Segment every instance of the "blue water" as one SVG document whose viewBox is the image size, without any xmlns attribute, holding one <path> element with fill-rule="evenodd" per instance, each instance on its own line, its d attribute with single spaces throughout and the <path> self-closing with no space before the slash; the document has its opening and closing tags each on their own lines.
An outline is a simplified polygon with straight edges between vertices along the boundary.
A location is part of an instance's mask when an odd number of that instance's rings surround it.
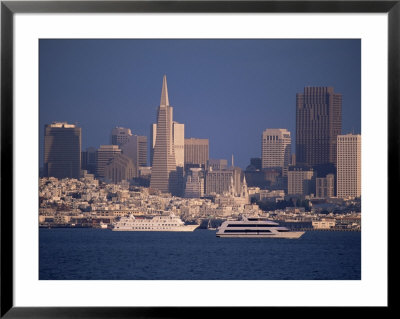
<svg viewBox="0 0 400 319">
<path fill-rule="evenodd" d="M 361 232 L 344 232 L 314 231 L 307 232 L 299 239 L 231 238 L 217 238 L 214 231 L 198 229 L 193 232 L 115 232 L 108 230 L 90 229 L 40 229 L 39 266 L 39 279 L 60 280 L 223 280 L 361 280 Z"/>
</svg>

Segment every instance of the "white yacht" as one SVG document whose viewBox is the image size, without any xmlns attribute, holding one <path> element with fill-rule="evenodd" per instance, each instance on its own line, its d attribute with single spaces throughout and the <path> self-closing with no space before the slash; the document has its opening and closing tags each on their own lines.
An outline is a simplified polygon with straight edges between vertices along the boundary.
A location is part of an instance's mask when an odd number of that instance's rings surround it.
<svg viewBox="0 0 400 319">
<path fill-rule="evenodd" d="M 180 231 L 184 231 L 188 232 L 193 231 L 199 226 L 198 224 L 194 225 L 185 225 L 183 221 L 179 217 L 172 214 L 170 215 L 163 215 L 151 217 L 145 216 L 134 216 L 132 214 L 126 217 L 121 217 L 120 220 L 114 223 L 112 229 L 114 231 L 172 231 L 176 232 Z"/>
<path fill-rule="evenodd" d="M 257 217 L 249 217 L 243 215 L 240 220 L 236 220 L 234 221 L 230 220 L 224 221 L 217 231 L 216 236 L 219 237 L 230 237 L 263 238 L 288 238 L 293 239 L 300 238 L 304 233 L 304 231 L 292 231 L 285 227 L 281 226 L 277 223 L 269 220 L 266 218 L 255 216 Z"/>
</svg>

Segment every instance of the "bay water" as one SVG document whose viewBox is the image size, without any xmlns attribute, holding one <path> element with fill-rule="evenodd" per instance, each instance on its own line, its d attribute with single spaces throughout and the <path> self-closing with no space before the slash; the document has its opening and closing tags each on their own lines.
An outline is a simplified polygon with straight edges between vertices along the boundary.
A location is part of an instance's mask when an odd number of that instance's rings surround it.
<svg viewBox="0 0 400 319">
<path fill-rule="evenodd" d="M 217 238 L 214 230 L 198 229 L 192 232 L 116 232 L 106 229 L 78 228 L 66 228 L 50 229 L 40 228 L 39 233 L 39 280 L 46 280 L 361 280 L 361 232 L 343 231 L 308 231 L 300 239 L 256 238 Z"/>
</svg>

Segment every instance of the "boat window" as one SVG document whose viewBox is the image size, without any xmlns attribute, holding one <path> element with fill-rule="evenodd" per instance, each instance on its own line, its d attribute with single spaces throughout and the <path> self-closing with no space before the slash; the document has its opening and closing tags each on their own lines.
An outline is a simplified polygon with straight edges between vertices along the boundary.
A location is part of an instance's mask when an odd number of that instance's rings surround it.
<svg viewBox="0 0 400 319">
<path fill-rule="evenodd" d="M 262 229 L 246 229 L 242 230 L 234 229 L 227 229 L 223 232 L 228 233 L 271 233 L 271 231 L 270 230 Z"/>
<path fill-rule="evenodd" d="M 228 224 L 227 227 L 249 227 L 253 228 L 268 227 L 279 227 L 279 225 L 277 225 L 271 224 L 273 225 L 267 224 Z"/>
</svg>

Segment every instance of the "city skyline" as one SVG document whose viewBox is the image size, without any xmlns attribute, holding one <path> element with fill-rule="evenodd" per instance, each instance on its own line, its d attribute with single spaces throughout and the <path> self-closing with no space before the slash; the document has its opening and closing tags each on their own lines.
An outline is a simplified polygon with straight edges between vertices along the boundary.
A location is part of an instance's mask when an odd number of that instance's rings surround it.
<svg viewBox="0 0 400 319">
<path fill-rule="evenodd" d="M 117 126 L 129 128 L 134 134 L 150 136 L 149 127 L 155 120 L 160 94 L 160 82 L 163 75 L 167 74 L 170 104 L 174 106 L 174 120 L 185 125 L 185 138 L 209 138 L 209 158 L 221 158 L 230 160 L 233 153 L 236 165 L 243 169 L 249 164 L 252 157 L 261 157 L 261 133 L 268 128 L 288 129 L 292 136 L 292 153 L 294 149 L 296 106 L 296 94 L 301 93 L 306 86 L 330 86 L 343 95 L 343 118 L 342 133 L 361 133 L 360 74 L 360 40 L 40 40 L 40 163 L 42 167 L 43 125 L 56 121 L 77 122 L 82 129 L 82 149 L 108 144 L 111 130 Z M 151 57 L 164 56 L 163 60 L 151 61 Z M 129 52 L 135 57 L 128 60 Z M 147 64 L 139 63 L 147 60 Z"/>
</svg>

